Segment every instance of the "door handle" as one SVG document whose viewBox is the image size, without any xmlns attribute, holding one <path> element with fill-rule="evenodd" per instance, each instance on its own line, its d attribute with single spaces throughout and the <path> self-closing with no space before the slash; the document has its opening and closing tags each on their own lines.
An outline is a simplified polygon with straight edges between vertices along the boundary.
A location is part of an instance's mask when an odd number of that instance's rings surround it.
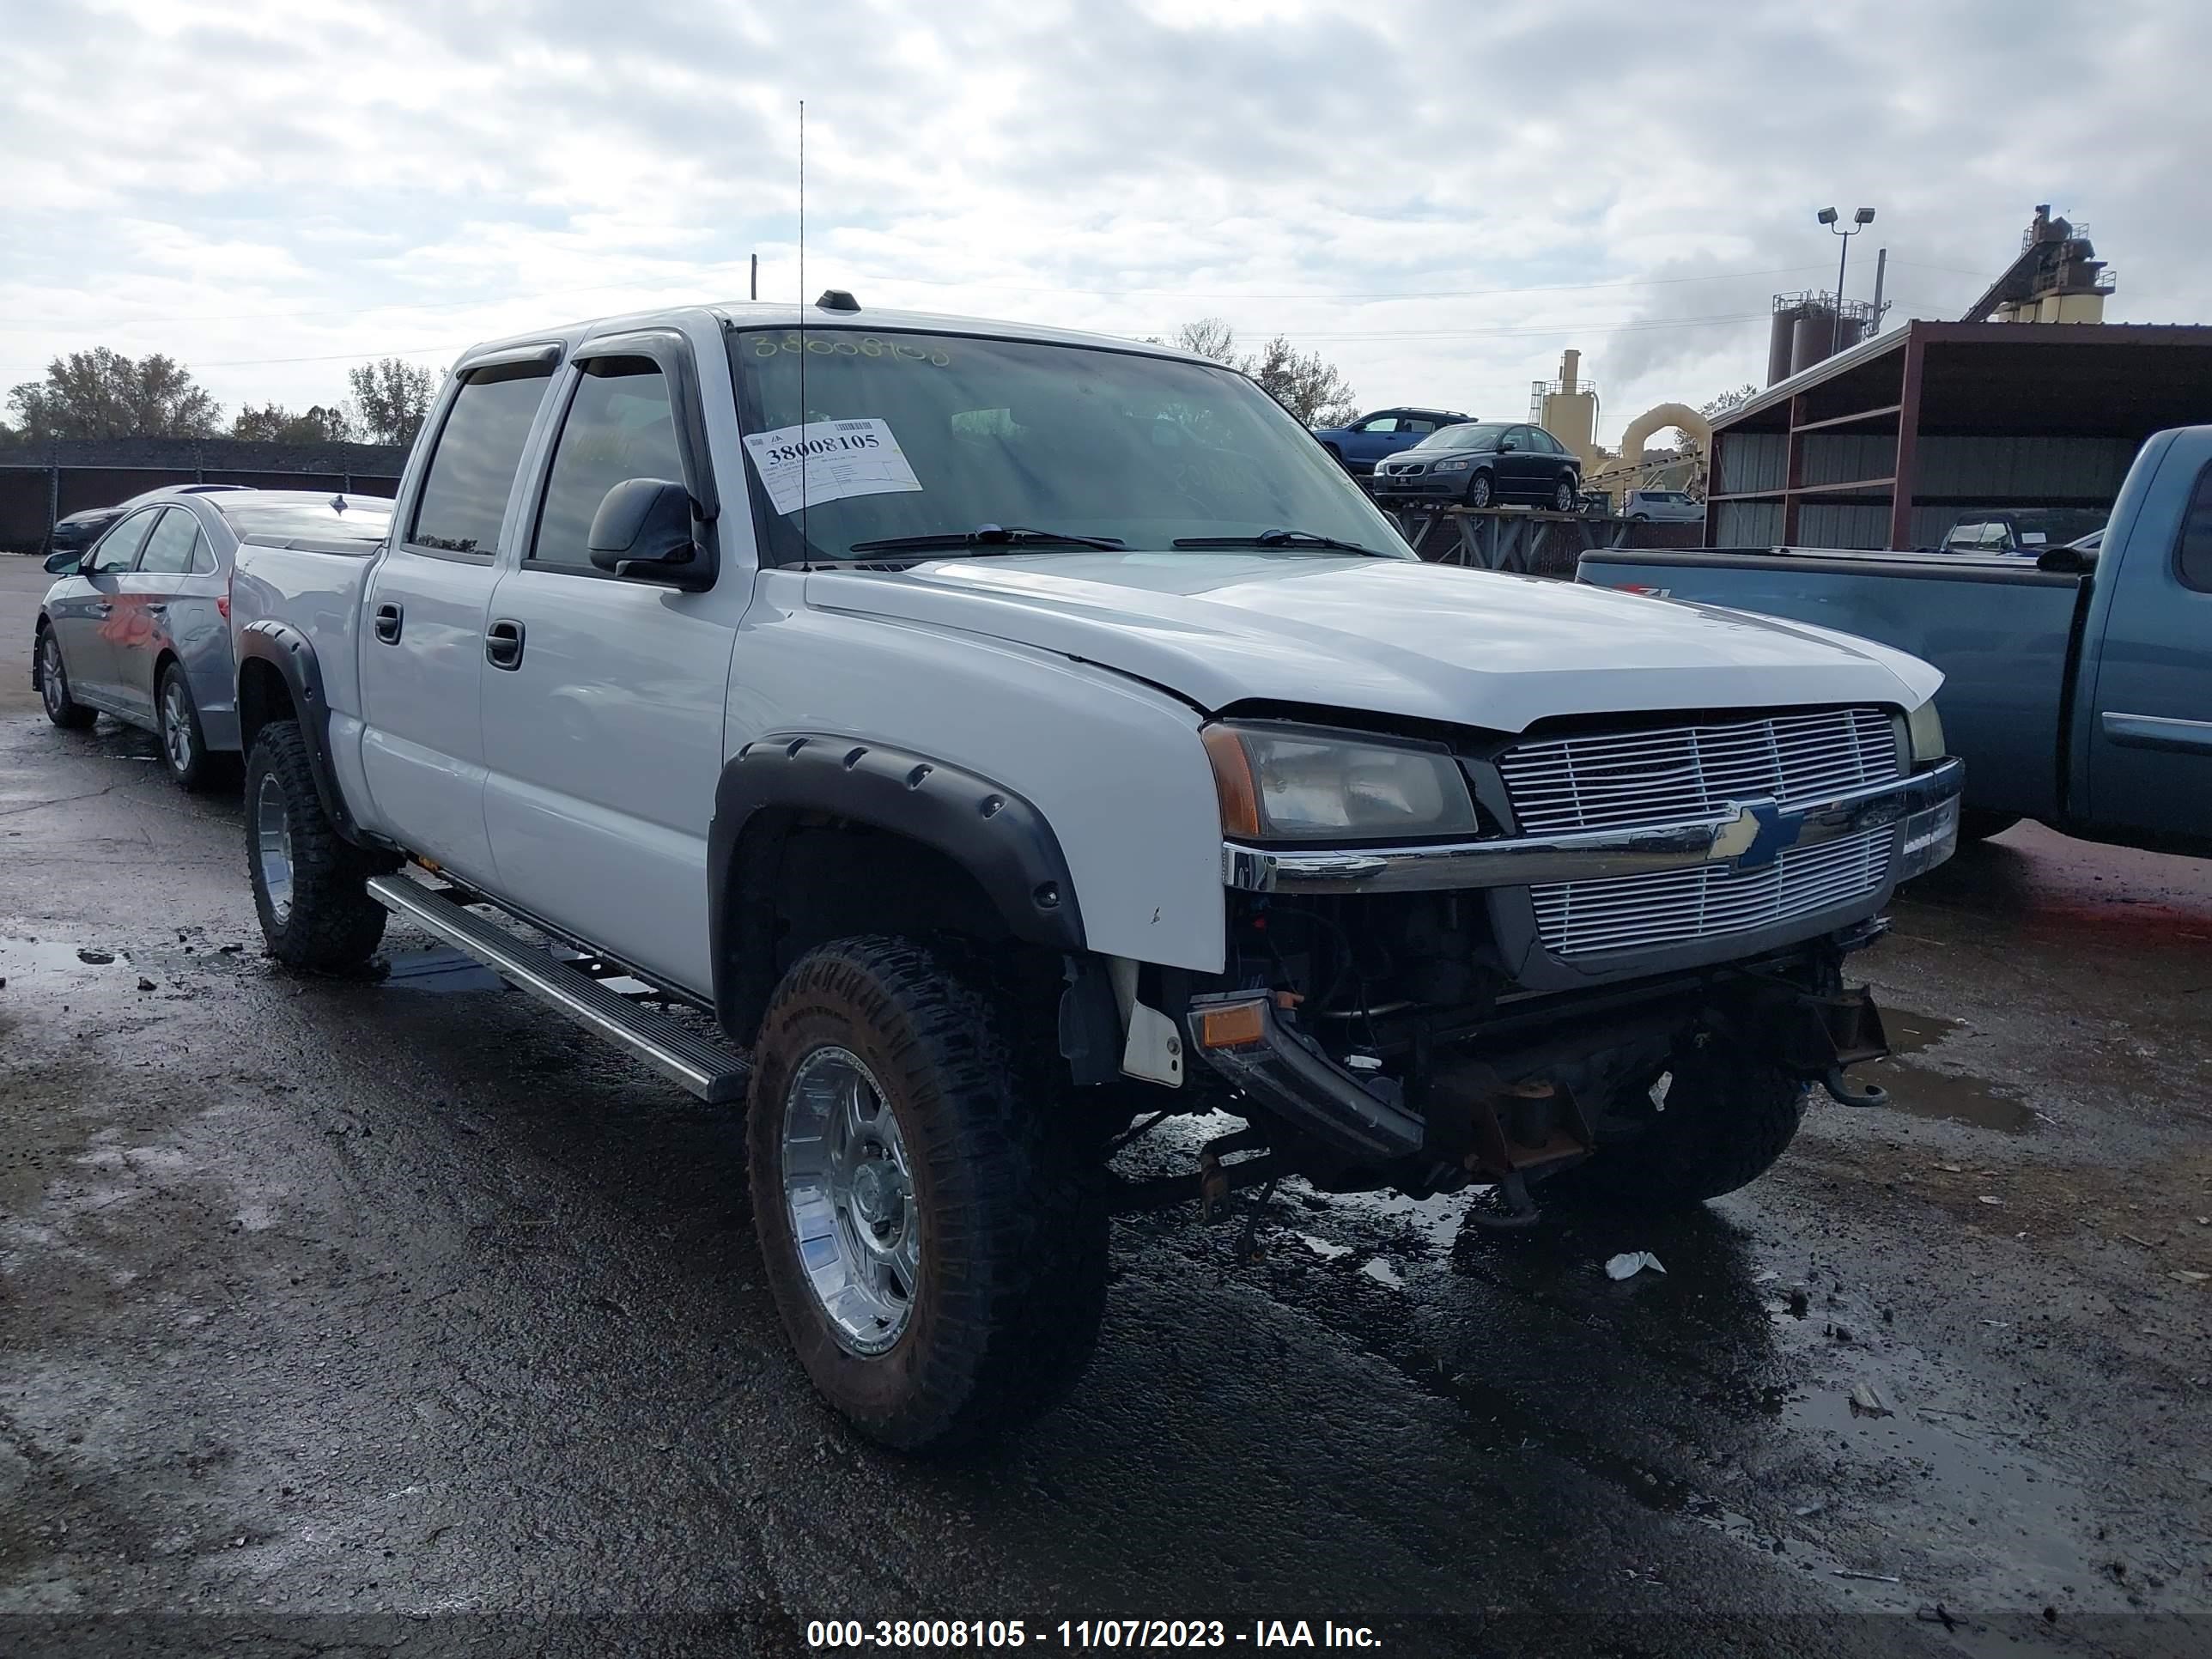
<svg viewBox="0 0 2212 1659">
<path fill-rule="evenodd" d="M 114 606 L 109 603 L 98 603 L 90 607 L 92 615 L 102 617 L 110 615 Z"/>
<path fill-rule="evenodd" d="M 150 602 L 143 607 L 149 614 L 165 614 L 168 607 L 166 602 Z"/>
<path fill-rule="evenodd" d="M 378 605 L 374 615 L 374 632 L 379 641 L 395 644 L 401 636 L 404 617 L 403 608 L 398 604 L 389 602 Z"/>
<path fill-rule="evenodd" d="M 485 634 L 485 650 L 488 661 L 495 667 L 511 671 L 519 668 L 524 648 L 525 629 L 520 622 L 510 619 L 501 619 L 492 622 Z"/>
</svg>

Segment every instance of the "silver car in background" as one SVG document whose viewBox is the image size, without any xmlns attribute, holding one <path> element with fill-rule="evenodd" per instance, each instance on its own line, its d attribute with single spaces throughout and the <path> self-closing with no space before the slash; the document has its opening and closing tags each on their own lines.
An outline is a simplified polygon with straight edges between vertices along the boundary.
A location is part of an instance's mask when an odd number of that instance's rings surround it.
<svg viewBox="0 0 2212 1659">
<path fill-rule="evenodd" d="M 1700 522 L 1707 516 L 1705 503 L 1682 490 L 1646 489 L 1628 491 L 1622 510 L 1622 516 L 1632 520 L 1662 522 Z"/>
<path fill-rule="evenodd" d="M 286 544 L 372 545 L 383 540 L 389 526 L 390 501 L 368 495 L 246 489 L 210 492 L 183 487 L 140 496 L 88 549 L 52 554 L 46 568 L 60 577 L 43 599 L 35 626 L 33 678 L 51 721 L 64 728 L 84 729 L 100 713 L 156 732 L 172 778 L 188 789 L 216 782 L 239 745 L 228 589 L 235 549 L 246 538 Z"/>
</svg>

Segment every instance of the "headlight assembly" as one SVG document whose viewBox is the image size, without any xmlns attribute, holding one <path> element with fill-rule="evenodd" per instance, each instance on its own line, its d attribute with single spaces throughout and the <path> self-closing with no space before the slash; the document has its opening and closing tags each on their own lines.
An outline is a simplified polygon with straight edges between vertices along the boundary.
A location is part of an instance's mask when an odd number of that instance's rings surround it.
<svg viewBox="0 0 2212 1659">
<path fill-rule="evenodd" d="M 1914 765 L 1944 757 L 1947 752 L 1942 723 L 1935 703 L 1932 698 L 1910 712 L 1908 718 L 1909 753 Z"/>
<path fill-rule="evenodd" d="M 1434 471 L 1440 472 L 1458 471 L 1467 471 L 1473 465 L 1470 459 L 1457 459 L 1440 461 L 1435 465 Z"/>
<path fill-rule="evenodd" d="M 1224 724 L 1206 727 L 1201 736 L 1215 775 L 1224 835 L 1265 840 L 1471 836 L 1478 827 L 1473 802 L 1455 759 L 1439 747 L 1304 727 Z"/>
</svg>

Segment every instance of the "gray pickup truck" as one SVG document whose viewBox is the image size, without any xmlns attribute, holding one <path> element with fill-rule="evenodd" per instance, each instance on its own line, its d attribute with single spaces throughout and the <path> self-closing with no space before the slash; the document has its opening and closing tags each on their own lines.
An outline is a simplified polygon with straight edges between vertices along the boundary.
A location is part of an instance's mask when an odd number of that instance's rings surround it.
<svg viewBox="0 0 2212 1659">
<path fill-rule="evenodd" d="M 2099 550 L 2055 548 L 2038 559 L 1806 549 L 1599 551 L 1583 556 L 1578 574 L 1589 584 L 1811 623 L 1898 647 L 1939 666 L 1946 678 L 1936 702 L 1951 750 L 1967 763 L 1962 835 L 1987 837 L 2028 817 L 2087 840 L 2212 855 L 2212 425 L 2161 431 L 2147 441 L 2128 473 Z"/>
</svg>

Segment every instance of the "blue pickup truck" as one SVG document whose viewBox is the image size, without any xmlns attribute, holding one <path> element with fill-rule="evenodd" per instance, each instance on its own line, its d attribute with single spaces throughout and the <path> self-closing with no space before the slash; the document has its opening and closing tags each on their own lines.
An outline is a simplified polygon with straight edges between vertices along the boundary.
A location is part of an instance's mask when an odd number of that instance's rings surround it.
<svg viewBox="0 0 2212 1659">
<path fill-rule="evenodd" d="M 1582 556 L 1582 581 L 1799 621 L 1897 646 L 1936 665 L 1947 678 L 1936 701 L 1951 752 L 1966 760 L 1964 835 L 1986 836 L 2029 817 L 2083 839 L 2212 856 L 2212 425 L 2156 433 L 2136 457 L 2099 550 L 2054 549 L 2039 559 L 1809 549 L 1609 550 Z"/>
</svg>

